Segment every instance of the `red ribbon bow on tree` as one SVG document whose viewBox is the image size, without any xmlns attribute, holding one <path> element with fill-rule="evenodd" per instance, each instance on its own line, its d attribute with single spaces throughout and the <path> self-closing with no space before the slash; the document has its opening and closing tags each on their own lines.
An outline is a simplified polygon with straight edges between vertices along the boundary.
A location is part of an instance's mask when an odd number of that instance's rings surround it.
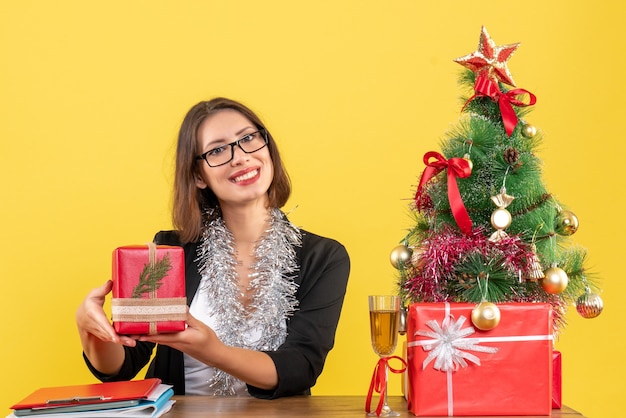
<svg viewBox="0 0 626 418">
<path fill-rule="evenodd" d="M 516 89 L 510 90 L 505 93 L 501 92 L 496 81 L 486 75 L 481 73 L 476 78 L 474 87 L 475 93 L 467 102 L 466 105 L 472 100 L 477 97 L 488 97 L 499 104 L 501 114 L 506 133 L 510 137 L 518 122 L 517 116 L 513 108 L 513 105 L 520 107 L 530 106 L 536 104 L 536 96 L 530 92 L 524 89 Z M 529 94 L 529 104 L 517 99 L 518 95 Z"/>
<path fill-rule="evenodd" d="M 471 174 L 471 169 L 468 161 L 463 158 L 452 158 L 448 160 L 437 152 L 432 151 L 425 154 L 423 160 L 426 167 L 422 174 L 415 197 L 416 203 L 423 193 L 424 188 L 428 181 L 442 170 L 447 169 L 447 173 L 448 197 L 453 215 L 457 224 L 463 233 L 468 234 L 472 228 L 472 222 L 465 207 L 458 188 L 456 178 L 468 178 Z M 430 162 L 430 158 L 435 158 L 435 161 Z"/>
<path fill-rule="evenodd" d="M 384 403 L 384 394 L 386 393 L 387 381 L 387 369 L 392 372 L 399 374 L 405 372 L 407 367 L 405 360 L 397 356 L 381 357 L 375 367 L 367 396 L 365 409 L 367 413 L 371 413 L 371 402 L 374 390 L 381 395 L 377 407 L 375 411 L 377 416 L 380 416 Z M 402 367 L 397 370 L 389 365 L 389 360 L 396 359 L 402 363 Z"/>
</svg>

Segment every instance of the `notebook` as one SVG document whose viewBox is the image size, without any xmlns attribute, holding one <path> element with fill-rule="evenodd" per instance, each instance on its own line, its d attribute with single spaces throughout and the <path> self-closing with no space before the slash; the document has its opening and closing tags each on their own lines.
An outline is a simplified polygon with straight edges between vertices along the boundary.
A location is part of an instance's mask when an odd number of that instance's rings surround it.
<svg viewBox="0 0 626 418">
<path fill-rule="evenodd" d="M 39 388 L 21 401 L 9 408 L 16 410 L 39 410 L 41 414 L 44 410 L 68 407 L 93 405 L 104 406 L 109 403 L 116 403 L 128 401 L 137 401 L 147 399 L 154 390 L 161 384 L 161 380 L 157 378 L 149 379 L 79 385 Z M 132 402 L 124 405 L 132 405 Z"/>
</svg>

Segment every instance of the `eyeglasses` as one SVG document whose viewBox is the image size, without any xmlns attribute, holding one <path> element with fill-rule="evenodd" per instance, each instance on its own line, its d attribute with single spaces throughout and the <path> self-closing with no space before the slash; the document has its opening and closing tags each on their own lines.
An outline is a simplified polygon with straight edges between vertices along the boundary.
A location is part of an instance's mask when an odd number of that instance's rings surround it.
<svg viewBox="0 0 626 418">
<path fill-rule="evenodd" d="M 236 145 L 245 153 L 250 154 L 260 150 L 268 144 L 268 137 L 266 129 L 260 129 L 260 130 L 247 134 L 238 140 L 212 149 L 200 155 L 196 156 L 196 160 L 200 160 L 204 159 L 210 167 L 217 167 L 229 163 L 234 157 L 234 149 Z"/>
</svg>

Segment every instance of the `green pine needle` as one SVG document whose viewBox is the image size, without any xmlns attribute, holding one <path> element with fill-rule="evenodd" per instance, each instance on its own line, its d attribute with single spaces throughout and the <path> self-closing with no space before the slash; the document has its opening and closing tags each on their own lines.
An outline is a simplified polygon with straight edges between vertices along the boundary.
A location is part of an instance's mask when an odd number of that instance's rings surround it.
<svg viewBox="0 0 626 418">
<path fill-rule="evenodd" d="M 138 285 L 134 289 L 132 295 L 133 298 L 139 298 L 146 293 L 154 292 L 160 288 L 162 284 L 162 280 L 172 268 L 170 261 L 169 253 L 166 253 L 163 258 L 152 265 L 151 263 L 147 263 L 141 273 L 140 276 Z"/>
<path fill-rule="evenodd" d="M 454 279 L 450 280 L 452 293 L 458 295 L 458 300 L 478 303 L 484 300 L 492 302 L 500 302 L 506 300 L 506 295 L 510 290 L 513 278 L 510 275 L 502 266 L 504 264 L 500 258 L 488 258 L 477 252 L 473 252 L 457 264 Z"/>
</svg>

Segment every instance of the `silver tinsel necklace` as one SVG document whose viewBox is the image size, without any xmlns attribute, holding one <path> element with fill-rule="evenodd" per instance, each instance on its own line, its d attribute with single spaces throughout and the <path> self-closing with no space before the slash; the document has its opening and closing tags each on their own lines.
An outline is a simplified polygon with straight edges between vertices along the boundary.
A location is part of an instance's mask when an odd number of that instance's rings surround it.
<svg viewBox="0 0 626 418">
<path fill-rule="evenodd" d="M 298 268 L 295 247 L 301 245 L 301 231 L 289 222 L 280 210 L 275 208 L 269 211 L 269 226 L 260 241 L 256 243 L 255 256 L 249 287 L 251 294 L 251 302 L 246 308 L 242 303 L 236 270 L 237 262 L 233 236 L 217 210 L 211 211 L 207 214 L 201 244 L 198 249 L 199 271 L 202 277 L 200 290 L 207 301 L 216 320 L 214 330 L 222 342 L 228 345 L 259 351 L 271 351 L 277 349 L 285 340 L 287 334 L 285 320 L 295 312 L 298 302 L 295 296 L 298 287 L 294 281 Z M 214 395 L 235 395 L 235 384 L 239 380 L 219 369 L 215 369 L 209 384 Z M 260 336 L 255 341 L 250 340 L 251 335 Z"/>
</svg>

